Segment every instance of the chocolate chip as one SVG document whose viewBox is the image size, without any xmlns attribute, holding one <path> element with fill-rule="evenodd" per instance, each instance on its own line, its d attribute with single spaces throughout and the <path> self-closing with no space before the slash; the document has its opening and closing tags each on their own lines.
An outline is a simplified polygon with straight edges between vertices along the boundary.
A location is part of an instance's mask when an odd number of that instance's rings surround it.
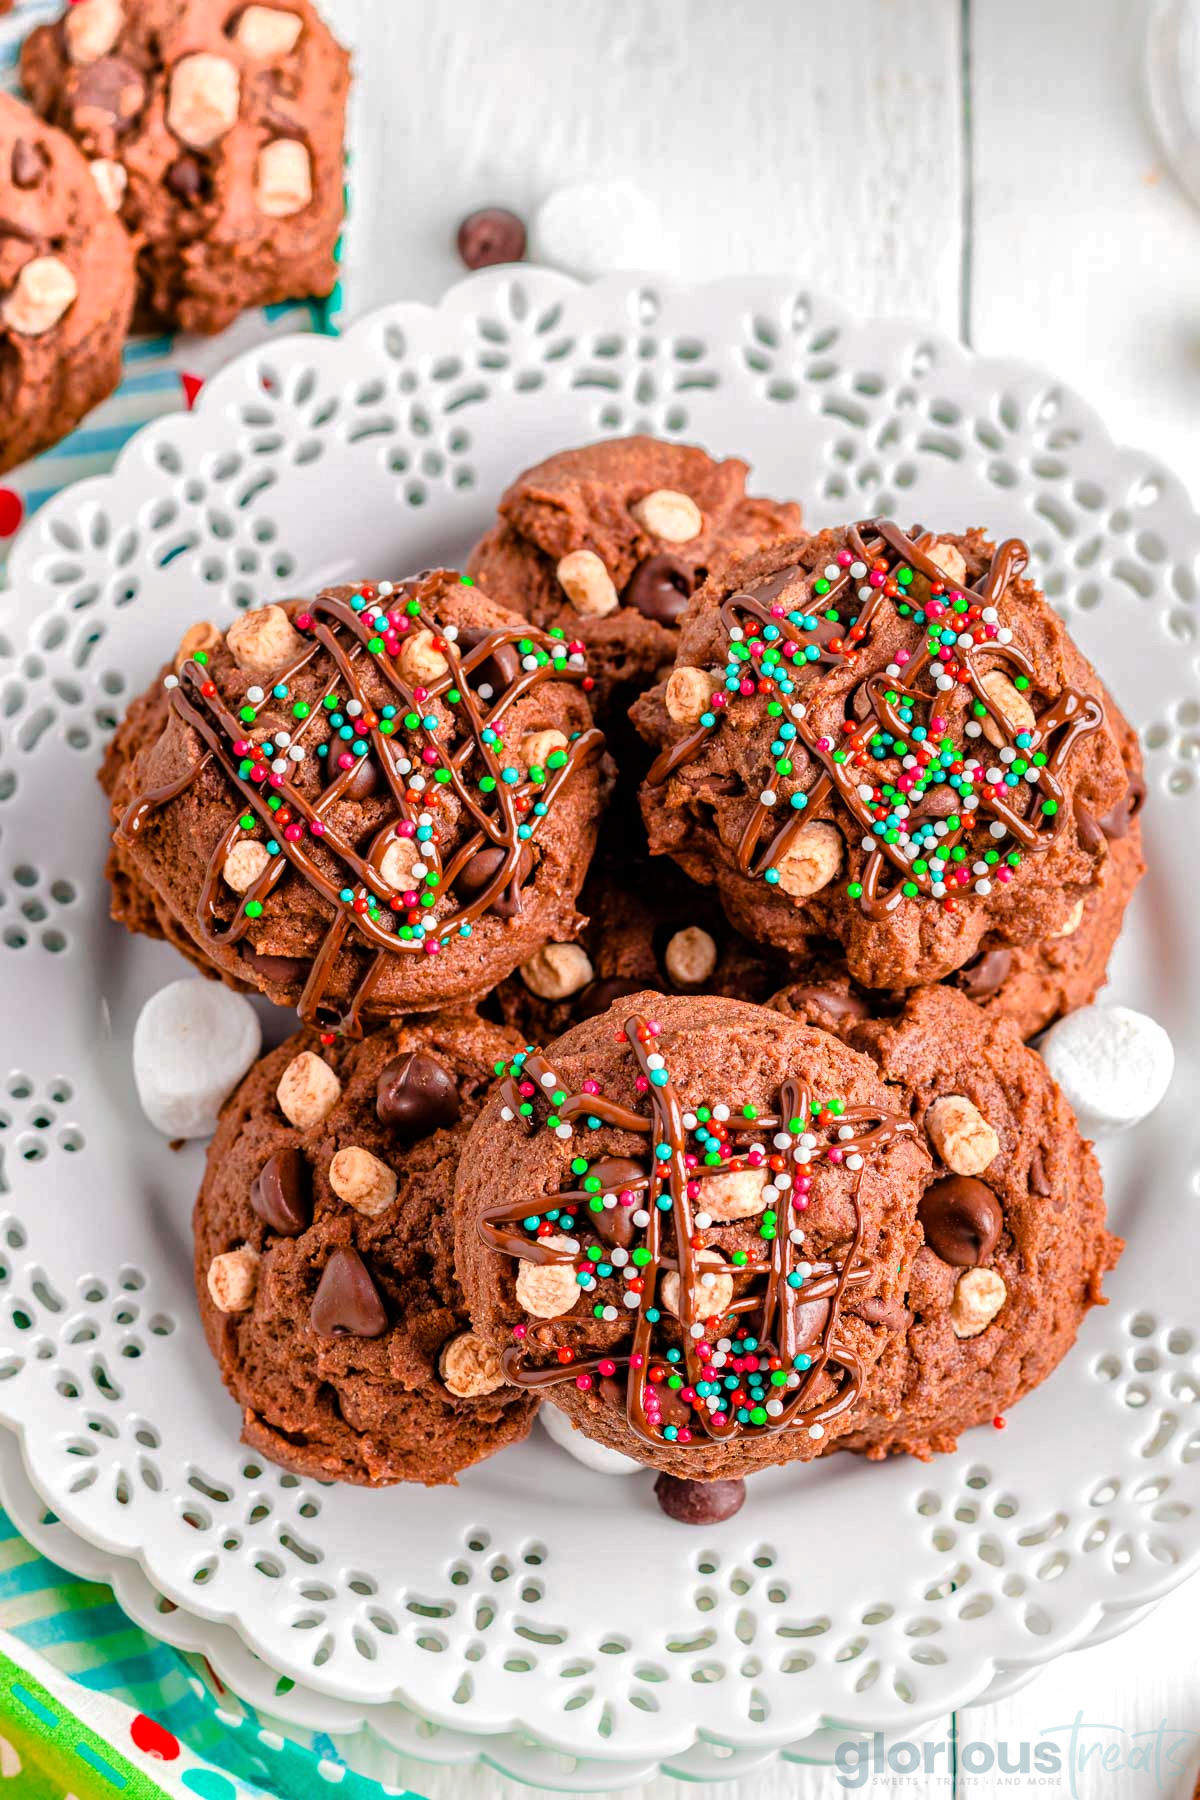
<svg viewBox="0 0 1200 1800">
<path fill-rule="evenodd" d="M 647 618 L 663 624 L 675 624 L 682 614 L 695 588 L 695 577 L 690 567 L 671 553 L 659 553 L 646 558 L 636 567 L 625 588 L 622 599 Z"/>
<path fill-rule="evenodd" d="M 1030 1191 L 1039 1198 L 1048 1198 L 1052 1191 L 1051 1185 L 1047 1176 L 1041 1147 L 1037 1146 L 1034 1151 L 1030 1161 L 1028 1178 Z"/>
<path fill-rule="evenodd" d="M 997 948 L 981 953 L 962 967 L 959 972 L 963 991 L 973 999 L 979 1000 L 993 995 L 1001 988 L 1011 969 L 1012 957 L 1010 950 Z"/>
<path fill-rule="evenodd" d="M 815 1300 L 796 1304 L 792 1316 L 795 1353 L 799 1353 L 806 1350 L 820 1338 L 828 1322 L 831 1306 L 830 1300 Z"/>
<path fill-rule="evenodd" d="M 802 986 L 788 990 L 788 1002 L 794 1010 L 806 1004 L 814 1006 L 839 1023 L 847 1019 L 858 1020 L 868 1017 L 868 1007 L 860 998 L 852 993 L 822 986 Z"/>
<path fill-rule="evenodd" d="M 703 1482 L 678 1478 L 662 1472 L 655 1482 L 655 1494 L 662 1511 L 676 1522 L 698 1526 L 714 1524 L 729 1519 L 739 1512 L 745 1501 L 745 1482 L 740 1479 L 723 1479 Z"/>
<path fill-rule="evenodd" d="M 250 1197 L 252 1208 L 271 1230 L 281 1235 L 294 1236 L 304 1231 L 311 1220 L 311 1187 L 307 1161 L 299 1148 L 291 1147 L 274 1154 L 263 1167 L 251 1186 Z"/>
<path fill-rule="evenodd" d="M 314 1296 L 310 1312 L 310 1324 L 317 1335 L 325 1337 L 352 1336 L 370 1338 L 381 1336 L 388 1328 L 388 1319 L 380 1296 L 361 1256 L 352 1248 L 338 1248 L 333 1251 L 326 1265 Z"/>
<path fill-rule="evenodd" d="M 575 1018 L 580 1021 L 604 1013 L 614 1002 L 645 990 L 646 983 L 623 978 L 597 979 L 587 985 L 579 994 L 572 1009 Z"/>
<path fill-rule="evenodd" d="M 136 118 L 144 103 L 145 86 L 137 70 L 123 58 L 110 56 L 101 58 L 85 67 L 79 76 L 72 98 L 72 107 L 77 119 L 85 112 L 100 114 L 103 123 L 111 123 L 121 130 L 127 128 Z"/>
<path fill-rule="evenodd" d="M 502 643 L 478 665 L 471 668 L 467 676 L 468 685 L 477 692 L 484 688 L 489 689 L 485 697 L 490 702 L 498 699 L 521 674 L 520 658 L 515 646 L 509 643 Z M 470 627 L 460 630 L 458 645 L 460 652 L 469 652 L 479 646 L 492 633 L 486 628 Z"/>
<path fill-rule="evenodd" d="M 361 801 L 371 797 L 379 789 L 381 778 L 379 768 L 371 757 L 365 756 L 357 763 L 346 785 L 342 791 L 342 797 L 357 801 Z"/>
<path fill-rule="evenodd" d="M 241 945 L 241 957 L 262 980 L 273 986 L 288 988 L 303 984 L 307 978 L 311 964 L 304 959 L 258 952 L 248 942 Z"/>
<path fill-rule="evenodd" d="M 458 230 L 456 243 L 460 258 L 469 269 L 474 270 L 498 264 L 517 262 L 524 258 L 526 247 L 526 229 L 521 219 L 510 211 L 500 208 L 484 208 L 476 211 L 464 218 Z"/>
<path fill-rule="evenodd" d="M 386 1065 L 378 1077 L 376 1109 L 380 1121 L 400 1136 L 411 1139 L 428 1135 L 438 1128 L 454 1124 L 460 1116 L 461 1102 L 457 1083 L 444 1066 L 434 1058 L 421 1052 L 410 1052 Z"/>
<path fill-rule="evenodd" d="M 925 1192 L 918 1210 L 927 1243 L 944 1262 L 956 1267 L 975 1267 L 987 1262 L 998 1242 L 1003 1222 L 1002 1210 L 994 1192 L 983 1182 L 968 1176 L 951 1175 L 932 1184 Z"/>
<path fill-rule="evenodd" d="M 1077 835 L 1081 848 L 1090 854 L 1095 854 L 1105 842 L 1105 834 L 1096 818 L 1083 804 L 1080 800 L 1076 799 L 1074 803 L 1074 812 Z"/>
<path fill-rule="evenodd" d="M 164 178 L 165 185 L 176 198 L 188 202 L 198 199 L 206 188 L 206 179 L 203 167 L 196 157 L 185 154 L 176 159 L 169 167 Z"/>
<path fill-rule="evenodd" d="M 867 1324 L 884 1326 L 895 1331 L 905 1330 L 911 1321 L 912 1315 L 898 1300 L 888 1301 L 879 1296 L 871 1296 L 849 1309 Z"/>
<path fill-rule="evenodd" d="M 611 1246 L 628 1248 L 635 1234 L 632 1218 L 633 1207 L 621 1205 L 618 1199 L 617 1205 L 587 1214 L 589 1225 L 601 1241 Z M 645 1171 L 641 1164 L 630 1158 L 605 1156 L 589 1166 L 588 1177 L 596 1177 L 603 1193 L 618 1192 L 632 1182 L 644 1179 Z"/>
<path fill-rule="evenodd" d="M 1143 779 L 1136 775 L 1131 777 L 1124 796 L 1097 821 L 1106 839 L 1122 839 L 1128 834 L 1132 821 L 1140 811 L 1146 795 L 1146 787 Z"/>
<path fill-rule="evenodd" d="M 455 877 L 455 893 L 463 900 L 472 901 L 490 884 L 505 861 L 506 853 L 501 846 L 490 846 L 474 853 Z M 492 904 L 491 909 L 499 917 L 511 917 L 519 909 L 513 882 L 509 882 Z M 527 847 L 523 847 L 518 858 L 516 876 L 517 890 L 526 879 L 532 867 L 533 858 Z"/>
<path fill-rule="evenodd" d="M 11 157 L 11 179 L 16 189 L 27 190 L 36 187 L 42 179 L 45 171 L 44 157 L 38 148 L 25 139 L 19 138 L 14 141 Z"/>
</svg>

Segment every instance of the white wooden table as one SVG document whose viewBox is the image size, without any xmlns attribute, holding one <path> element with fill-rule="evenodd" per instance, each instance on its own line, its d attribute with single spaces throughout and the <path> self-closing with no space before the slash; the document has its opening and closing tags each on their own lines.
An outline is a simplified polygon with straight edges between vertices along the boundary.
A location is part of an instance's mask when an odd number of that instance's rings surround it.
<svg viewBox="0 0 1200 1800">
<path fill-rule="evenodd" d="M 1118 438 L 1152 449 L 1200 490 L 1200 219 L 1162 168 L 1142 112 L 1141 59 L 1148 7 L 1134 0 L 536 0 L 323 0 L 334 25 L 357 52 L 353 233 L 346 283 L 350 316 L 397 296 L 431 299 L 462 272 L 452 242 L 461 215 L 492 201 L 528 213 L 552 187 L 583 178 L 634 176 L 658 201 L 678 271 L 697 279 L 735 272 L 795 270 L 863 314 L 926 318 L 988 352 L 1014 352 L 1059 374 L 1094 402 Z M 875 1779 L 865 1791 L 970 1796 L 1075 1792 L 1089 1800 L 1190 1800 L 1200 1749 L 1200 1597 L 1193 1586 L 1116 1643 L 1061 1660 L 1009 1702 L 944 1721 L 961 1765 L 951 1780 Z M 1105 1773 L 1096 1765 L 1039 1786 L 961 1768 L 968 1742 L 1017 1745 L 1080 1715 L 1114 1743 L 1159 1725 L 1198 1732 L 1186 1773 Z M 411 1763 L 401 1777 L 433 1800 L 514 1800 L 525 1792 L 484 1769 L 440 1771 Z M 736 1800 L 813 1800 L 846 1792 L 833 1773 L 786 1768 L 742 1782 Z M 731 1789 L 660 1782 L 649 1800 L 730 1800 Z"/>
</svg>

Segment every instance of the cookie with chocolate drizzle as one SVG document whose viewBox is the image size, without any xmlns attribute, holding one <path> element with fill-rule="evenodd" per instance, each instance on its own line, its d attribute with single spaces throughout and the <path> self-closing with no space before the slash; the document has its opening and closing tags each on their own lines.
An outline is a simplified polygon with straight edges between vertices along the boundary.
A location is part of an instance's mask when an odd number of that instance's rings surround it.
<svg viewBox="0 0 1200 1800">
<path fill-rule="evenodd" d="M 442 570 L 397 583 L 357 584 L 243 615 L 223 635 L 210 625 L 192 628 L 166 676 L 131 708 L 107 755 L 102 779 L 113 800 L 113 914 L 131 927 L 187 938 L 200 965 L 236 985 L 258 989 L 326 1031 L 360 1033 L 366 1017 L 430 1009 L 484 992 L 552 937 L 570 937 L 576 925 L 575 899 L 590 860 L 607 781 L 602 736 L 591 724 L 582 647 L 512 616 L 459 576 Z"/>
<path fill-rule="evenodd" d="M 1102 1281 L 1124 1247 L 1106 1228 L 1101 1172 L 1092 1148 L 1082 1139 L 1068 1104 L 1038 1054 L 1022 1043 L 1012 1022 L 984 1014 L 962 994 L 942 986 L 911 991 L 895 1016 L 847 1021 L 847 1040 L 877 1063 L 923 1133 L 936 1160 L 918 1209 L 922 1244 L 907 1273 L 904 1328 L 891 1336 L 870 1378 L 851 1431 L 838 1444 L 877 1457 L 906 1451 L 923 1459 L 955 1448 L 959 1434 L 973 1425 L 1003 1422 L 1005 1411 L 1051 1374 L 1070 1349 L 1088 1309 L 1103 1302 Z"/>
<path fill-rule="evenodd" d="M 851 1426 L 864 1385 L 904 1314 L 898 1303 L 919 1238 L 916 1211 L 932 1164 L 919 1133 L 868 1060 L 828 1035 L 740 1001 L 643 993 L 575 1027 L 543 1054 L 531 1049 L 511 1060 L 460 1161 L 456 1192 L 456 1261 L 476 1330 L 499 1354 L 509 1380 L 550 1400 L 597 1440 L 679 1477 L 707 1479 L 817 1455 Z"/>
<path fill-rule="evenodd" d="M 641 793 L 652 852 L 670 854 L 697 880 L 715 882 L 729 916 L 748 935 L 798 956 L 817 938 L 841 942 L 853 977 L 867 987 L 905 987 L 946 977 L 986 949 L 1044 942 L 1068 927 L 1077 904 L 1096 889 L 1108 856 L 1107 839 L 1092 823 L 1126 804 L 1132 781 L 1120 751 L 1126 727 L 1089 666 L 1025 572 L 1027 548 L 1014 539 L 995 547 L 979 532 L 950 537 L 873 520 L 767 550 L 709 581 L 685 619 L 673 674 L 632 708 L 633 721 L 659 752 Z"/>
<path fill-rule="evenodd" d="M 513 1054 L 515 1037 L 465 1011 L 387 1025 L 364 1040 L 327 1042 L 303 1031 L 259 1060 L 224 1106 L 194 1215 L 196 1290 L 207 1340 L 230 1392 L 242 1408 L 243 1438 L 254 1450 L 305 1476 L 379 1486 L 406 1480 L 435 1485 L 528 1432 L 538 1401 L 506 1384 L 496 1356 L 471 1333 L 453 1263 L 451 1205 L 455 1163 L 492 1081 L 495 1063 Z"/>
<path fill-rule="evenodd" d="M 640 436 L 606 441 L 563 452 L 520 474 L 500 499 L 498 520 L 472 552 L 467 568 L 496 599 L 544 627 L 558 626 L 585 641 L 597 683 L 593 699 L 600 717 L 619 710 L 669 664 L 676 650 L 679 622 L 692 594 L 718 562 L 745 555 L 801 529 L 800 506 L 745 494 L 746 465 L 735 459 L 716 461 L 700 448 Z"/>
</svg>

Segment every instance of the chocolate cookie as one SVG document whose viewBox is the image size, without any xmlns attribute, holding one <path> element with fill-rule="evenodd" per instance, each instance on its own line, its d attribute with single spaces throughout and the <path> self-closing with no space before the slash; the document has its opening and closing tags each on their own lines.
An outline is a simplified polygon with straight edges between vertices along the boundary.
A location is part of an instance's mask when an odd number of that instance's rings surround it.
<svg viewBox="0 0 1200 1800">
<path fill-rule="evenodd" d="M 59 21 L 33 30 L 22 48 L 21 79 L 37 110 L 73 137 L 91 162 L 95 180 L 136 241 L 139 276 L 139 325 L 210 333 L 220 330 L 247 307 L 331 292 L 337 276 L 334 251 L 343 216 L 343 136 L 350 61 L 308 0 L 136 0 L 76 0 Z"/>
<path fill-rule="evenodd" d="M 601 830 L 600 845 L 578 900 L 586 921 L 570 943 L 548 943 L 497 988 L 483 1009 L 520 1031 L 527 1041 L 546 1044 L 574 1024 L 606 1011 L 615 1001 L 648 990 L 667 993 L 719 995 L 757 1002 L 766 1001 L 781 977 L 783 965 L 741 936 L 729 924 L 710 889 L 699 888 L 672 865 L 652 867 L 626 816 L 609 813 Z"/>
<path fill-rule="evenodd" d="M 574 1027 L 545 1053 L 520 1054 L 476 1122 L 458 1167 L 456 1262 L 475 1327 L 517 1384 L 545 1395 L 600 1442 L 681 1478 L 733 1478 L 759 1466 L 814 1456 L 850 1428 L 872 1369 L 903 1322 L 909 1265 L 920 1239 L 916 1210 L 932 1165 L 920 1131 L 867 1058 L 825 1033 L 738 1001 L 645 993 Z"/>
<path fill-rule="evenodd" d="M 130 928 L 188 940 L 193 961 L 237 986 L 256 988 L 326 1028 L 359 1033 L 364 1017 L 425 1010 L 485 992 L 552 938 L 568 939 L 577 927 L 575 900 L 589 864 L 606 784 L 602 742 L 580 689 L 585 665 L 560 639 L 513 617 L 455 574 L 441 570 L 399 583 L 360 584 L 244 614 L 223 635 L 203 624 L 187 633 L 171 671 L 133 705 L 109 748 L 101 779 L 113 802 L 113 915 Z"/>
<path fill-rule="evenodd" d="M 842 943 L 853 978 L 869 988 L 900 988 L 943 979 L 989 949 L 1044 944 L 1064 931 L 1100 886 L 1111 842 L 1097 822 L 1128 806 L 1133 779 L 1121 756 L 1128 729 L 1053 611 L 1023 574 L 1028 552 L 1014 539 L 995 549 L 979 532 L 945 538 L 872 521 L 765 551 L 710 581 L 685 617 L 674 673 L 631 709 L 636 725 L 660 751 L 641 793 L 652 852 L 671 854 L 694 879 L 714 882 L 737 928 L 796 957 L 818 938 Z"/>
<path fill-rule="evenodd" d="M 640 436 L 603 442 L 557 454 L 518 477 L 499 502 L 499 521 L 473 550 L 467 568 L 495 598 L 544 627 L 559 627 L 585 642 L 597 684 L 594 699 L 602 715 L 650 683 L 675 655 L 679 622 L 690 596 L 717 563 L 750 552 L 800 530 L 800 507 L 745 494 L 746 464 L 734 459 L 717 462 L 701 449 Z"/>
<path fill-rule="evenodd" d="M 897 1019 L 863 1020 L 848 1036 L 877 1063 L 892 1090 L 902 1092 L 937 1161 L 918 1208 L 923 1242 L 907 1274 L 907 1328 L 889 1338 L 843 1446 L 876 1457 L 904 1451 L 922 1458 L 953 1449 L 962 1430 L 996 1419 L 1051 1373 L 1071 1347 L 1086 1311 L 1102 1301 L 1101 1282 L 1124 1246 L 1105 1229 L 1101 1174 L 1092 1149 L 1081 1139 L 1069 1106 L 1036 1053 L 1022 1044 L 1011 1022 L 984 1016 L 959 993 L 931 987 L 911 994 Z"/>
<path fill-rule="evenodd" d="M 537 1401 L 506 1384 L 494 1354 L 469 1329 L 453 1264 L 450 1208 L 455 1164 L 492 1078 L 494 1062 L 512 1054 L 512 1036 L 467 1014 L 446 1014 L 419 1023 L 390 1025 L 363 1042 L 327 1044 L 303 1032 L 258 1061 L 223 1109 L 194 1216 L 196 1285 L 205 1331 L 227 1387 L 243 1408 L 243 1440 L 273 1460 L 306 1476 L 380 1486 L 399 1481 L 448 1483 L 458 1471 L 527 1434 Z"/>
<path fill-rule="evenodd" d="M 105 202 L 84 158 L 64 134 L 48 126 L 12 97 L 0 93 L 0 470 L 7 470 L 61 439 L 120 382 L 123 344 L 134 302 L 133 248 Z"/>
</svg>

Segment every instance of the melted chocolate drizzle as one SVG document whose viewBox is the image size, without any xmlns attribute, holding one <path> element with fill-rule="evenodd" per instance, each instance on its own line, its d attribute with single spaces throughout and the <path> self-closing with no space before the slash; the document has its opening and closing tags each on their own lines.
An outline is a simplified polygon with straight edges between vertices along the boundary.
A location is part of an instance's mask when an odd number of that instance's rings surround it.
<svg viewBox="0 0 1200 1800">
<path fill-rule="evenodd" d="M 520 909 L 520 882 L 540 826 L 572 774 L 603 752 L 603 733 L 590 728 L 569 743 L 564 762 L 539 783 L 501 779 L 508 757 L 484 738 L 485 731 L 499 732 L 509 707 L 546 680 L 580 680 L 582 667 L 555 667 L 551 659 L 526 669 L 511 649 L 513 672 L 502 692 L 483 705 L 470 685 L 470 677 L 486 663 L 502 666 L 505 649 L 527 639 L 560 662 L 566 646 L 523 620 L 483 633 L 462 653 L 424 606 L 408 616 L 410 632 L 422 627 L 435 634 L 447 671 L 415 689 L 402 678 L 395 658 L 368 648 L 378 634 L 367 618 L 331 592 L 289 616 L 310 618 L 304 649 L 272 676 L 254 714 L 279 705 L 269 688 L 287 684 L 323 651 L 334 671 L 305 718 L 289 720 L 290 747 L 302 746 L 326 713 L 323 698 L 356 699 L 369 749 L 335 771 L 316 798 L 305 798 L 286 773 L 255 782 L 246 770 L 256 725 L 239 718 L 219 692 L 204 664 L 185 660 L 168 703 L 203 743 L 203 753 L 178 778 L 133 799 L 113 836 L 132 843 L 150 816 L 184 792 L 208 765 L 216 763 L 241 803 L 210 857 L 195 915 L 200 938 L 215 946 L 239 944 L 254 924 L 248 906 L 263 903 L 290 870 L 332 909 L 333 919 L 311 962 L 297 1012 L 304 1021 L 351 1036 L 362 1035 L 361 1013 L 392 957 L 427 953 L 427 943 L 443 945 L 491 909 L 505 917 Z M 420 859 L 438 875 L 437 894 L 444 905 L 465 865 L 482 849 L 499 852 L 488 878 L 467 901 L 441 913 L 420 938 L 401 938 L 380 864 L 400 825 L 433 807 L 436 788 L 413 792 L 396 766 L 398 739 L 377 733 L 377 714 L 358 676 L 368 668 L 394 694 L 397 713 L 424 716 L 453 688 L 460 698 L 445 705 L 454 727 L 409 731 L 413 758 L 427 777 L 444 770 L 470 827 L 452 856 L 444 862 L 435 840 L 419 843 Z M 328 816 L 372 755 L 390 791 L 395 810 L 361 851 L 339 834 Z M 244 835 L 239 817 L 248 810 L 279 848 L 244 893 L 228 925 L 217 914 L 223 867 L 230 850 Z M 374 952 L 344 1012 L 325 1003 L 339 951 L 349 944 Z M 416 598 L 420 579 L 396 584 L 379 611 L 392 610 Z M 310 853 L 317 843 L 337 861 L 334 875 Z M 530 796 L 548 808 L 541 818 L 517 805 Z M 304 829 L 290 839 L 279 826 L 284 816 Z M 485 798 L 477 783 L 491 775 L 495 788 Z M 282 798 L 282 812 L 269 808 L 268 795 Z"/>
<path fill-rule="evenodd" d="M 861 1257 L 863 1226 L 859 1195 L 868 1157 L 915 1129 L 909 1117 L 868 1107 L 847 1107 L 841 1113 L 813 1115 L 811 1092 L 803 1082 L 784 1081 L 774 1111 L 749 1120 L 730 1117 L 724 1126 L 734 1154 L 715 1167 L 686 1161 L 694 1121 L 661 1064 L 665 1041 L 654 1036 L 644 1018 L 636 1014 L 625 1024 L 625 1036 L 647 1085 L 648 1113 L 588 1092 L 558 1096 L 565 1086 L 552 1066 L 537 1052 L 527 1052 L 519 1074 L 510 1074 L 500 1087 L 507 1115 L 533 1131 L 536 1122 L 518 1111 L 528 1094 L 555 1092 L 554 1116 L 566 1124 L 583 1117 L 644 1137 L 656 1151 L 636 1176 L 626 1173 L 610 1185 L 634 1192 L 649 1218 L 639 1237 L 649 1257 L 639 1271 L 644 1283 L 628 1346 L 549 1367 L 530 1364 L 520 1343 L 501 1353 L 505 1374 L 514 1384 L 534 1389 L 626 1366 L 625 1416 L 634 1434 L 653 1446 L 666 1441 L 651 1369 L 680 1373 L 691 1388 L 705 1381 L 701 1343 L 710 1354 L 717 1337 L 751 1330 L 762 1355 L 779 1357 L 792 1385 L 770 1390 L 782 1405 L 763 1425 L 741 1423 L 730 1405 L 723 1424 L 698 1400 L 689 1422 L 704 1437 L 725 1442 L 747 1433 L 823 1425 L 852 1407 L 861 1392 L 864 1369 L 839 1329 L 844 1298 L 871 1282 L 876 1269 Z M 749 1147 L 774 1142 L 778 1135 L 790 1139 L 783 1156 L 789 1171 L 859 1158 L 853 1190 L 854 1231 L 839 1260 L 811 1260 L 793 1244 L 786 1224 L 791 1190 L 780 1192 L 780 1226 L 755 1260 L 724 1268 L 737 1282 L 732 1303 L 720 1318 L 706 1318 L 695 1311 L 696 1278 L 717 1266 L 698 1261 L 696 1214 L 704 1215 L 703 1180 L 759 1166 L 746 1160 Z M 528 1200 L 491 1207 L 480 1216 L 478 1231 L 487 1248 L 534 1263 L 577 1264 L 586 1252 L 561 1249 L 515 1229 L 531 1210 Z M 664 1363 L 665 1344 L 656 1333 L 661 1277 L 672 1270 L 678 1273 L 678 1364 Z M 576 1186 L 547 1196 L 536 1204 L 542 1212 L 587 1205 L 593 1194 Z M 826 1372 L 836 1381 L 833 1394 L 818 1402 L 813 1393 Z M 814 1338 L 812 1309 L 827 1302 L 825 1321 Z M 794 1372 L 794 1358 L 811 1350 L 811 1366 Z M 797 1286 L 788 1281 L 803 1261 L 810 1271 Z M 788 1126 L 795 1119 L 805 1122 L 794 1135 Z M 720 1242 L 719 1228 L 703 1247 Z"/>
<path fill-rule="evenodd" d="M 781 696 L 799 743 L 819 770 L 802 811 L 789 807 L 786 821 L 763 842 L 775 808 L 757 800 L 735 851 L 741 872 L 761 879 L 807 822 L 834 817 L 839 802 L 863 835 L 876 839 L 862 866 L 860 907 L 871 918 L 880 919 L 899 904 L 907 885 L 930 897 L 936 884 L 931 872 L 915 870 L 901 848 L 874 834 L 878 814 L 858 791 L 865 771 L 852 760 L 882 728 L 903 741 L 913 729 L 897 711 L 903 701 L 927 707 L 931 718 L 944 701 L 938 690 L 921 686 L 935 661 L 926 630 L 900 676 L 869 675 L 847 696 L 846 712 L 854 727 L 835 743 L 808 722 L 803 701 Z M 987 817 L 1002 823 L 1021 851 L 1043 851 L 1057 839 L 1066 815 L 1060 774 L 1079 740 L 1105 723 L 1102 702 L 1068 687 L 1039 714 L 1023 755 L 1046 755 L 1036 788 L 980 784 L 978 804 L 938 841 L 938 855 L 950 855 Z M 935 537 L 916 528 L 910 536 L 889 520 L 868 520 L 849 528 L 846 545 L 856 560 L 887 579 L 904 565 L 931 583 L 987 607 L 997 607 L 1028 562 L 1028 547 L 1014 538 L 1000 544 L 980 582 L 957 589 L 928 554 Z M 820 617 L 810 638 L 817 657 L 787 671 L 799 689 L 825 668 L 854 667 L 872 623 L 890 599 L 881 580 L 856 616 L 839 625 Z M 1033 665 L 1016 645 L 989 638 L 955 650 L 958 689 L 984 708 L 1009 741 L 1009 723 L 983 686 L 983 675 L 998 668 L 1034 681 Z M 744 640 L 748 620 L 752 630 L 777 623 L 770 606 L 804 570 L 798 562 L 726 598 L 719 611 L 727 645 Z M 700 754 L 713 729 L 701 726 L 662 752 L 649 770 L 648 783 L 657 786 Z M 842 569 L 818 601 L 822 613 L 852 599 L 862 577 Z M 945 787 L 936 787 L 914 805 L 906 824 L 939 817 Z M 1032 795 L 1024 815 L 1005 795 Z M 889 865 L 901 880 L 885 885 Z M 846 760 L 835 760 L 834 750 L 848 752 Z M 763 787 L 780 786 L 772 775 Z M 871 759 L 865 772 L 882 767 Z"/>
</svg>

